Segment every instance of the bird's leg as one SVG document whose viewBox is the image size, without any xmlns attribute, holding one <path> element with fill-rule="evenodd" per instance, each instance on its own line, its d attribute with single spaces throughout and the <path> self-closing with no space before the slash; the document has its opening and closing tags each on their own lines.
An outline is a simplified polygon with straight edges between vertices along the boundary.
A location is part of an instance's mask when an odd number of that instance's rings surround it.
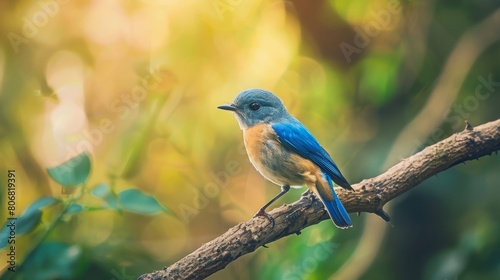
<svg viewBox="0 0 500 280">
<path fill-rule="evenodd" d="M 254 215 L 256 216 L 260 216 L 264 215 L 265 211 L 266 208 L 268 207 L 279 198 L 290 190 L 290 186 L 286 185 L 285 185 L 281 187 L 281 192 L 279 193 L 263 206 L 259 209 L 259 211 Z"/>
<path fill-rule="evenodd" d="M 273 227 L 274 225 L 274 220 L 271 215 L 270 215 L 264 210 L 268 207 L 279 198 L 289 191 L 290 190 L 290 186 L 289 185 L 285 185 L 281 187 L 281 192 L 279 193 L 263 206 L 259 209 L 259 211 L 253 217 L 262 216 L 266 217 L 271 223 Z"/>
</svg>

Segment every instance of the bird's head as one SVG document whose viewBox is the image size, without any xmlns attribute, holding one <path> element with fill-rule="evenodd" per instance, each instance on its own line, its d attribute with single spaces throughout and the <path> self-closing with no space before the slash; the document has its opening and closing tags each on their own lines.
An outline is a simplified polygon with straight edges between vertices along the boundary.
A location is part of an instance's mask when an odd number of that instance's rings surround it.
<svg viewBox="0 0 500 280">
<path fill-rule="evenodd" d="M 218 106 L 219 109 L 233 111 L 242 130 L 261 123 L 270 123 L 278 121 L 281 118 L 285 118 L 288 114 L 288 113 L 281 100 L 274 94 L 268 91 L 260 89 L 249 89 L 239 93 L 231 104 Z"/>
</svg>

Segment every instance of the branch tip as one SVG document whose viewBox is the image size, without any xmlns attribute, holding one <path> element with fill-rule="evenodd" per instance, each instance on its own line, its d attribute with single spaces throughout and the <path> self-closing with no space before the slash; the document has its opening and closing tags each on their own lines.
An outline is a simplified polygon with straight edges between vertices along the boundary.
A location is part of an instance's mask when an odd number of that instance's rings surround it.
<svg viewBox="0 0 500 280">
<path fill-rule="evenodd" d="M 379 209 L 373 213 L 381 217 L 384 221 L 389 222 L 390 222 L 391 219 L 387 212 L 386 212 L 382 209 Z"/>
</svg>

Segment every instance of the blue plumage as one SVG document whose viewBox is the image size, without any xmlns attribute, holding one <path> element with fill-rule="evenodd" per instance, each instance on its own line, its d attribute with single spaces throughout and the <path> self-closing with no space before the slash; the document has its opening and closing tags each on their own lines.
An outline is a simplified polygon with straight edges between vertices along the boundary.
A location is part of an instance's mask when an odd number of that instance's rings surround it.
<svg viewBox="0 0 500 280">
<path fill-rule="evenodd" d="M 333 182 L 346 189 L 353 190 L 325 149 L 324 150 L 315 138 L 302 123 L 289 114 L 279 98 L 267 91 L 259 89 L 251 89 L 240 93 L 230 105 L 222 105 L 217 108 L 234 112 L 240 127 L 243 131 L 245 145 L 250 161 L 259 172 L 268 180 L 282 187 L 282 191 L 257 211 L 256 216 L 266 216 L 274 224 L 272 217 L 265 212 L 266 208 L 289 190 L 291 186 L 307 186 L 322 202 L 335 225 L 340 228 L 349 228 L 352 224 L 349 216 L 334 190 Z"/>
<path fill-rule="evenodd" d="M 281 122 L 272 124 L 272 127 L 276 132 L 281 143 L 287 148 L 305 158 L 310 160 L 316 164 L 333 179 L 335 183 L 344 188 L 352 190 L 350 185 L 340 172 L 337 166 L 326 151 L 321 146 L 312 134 L 299 121 L 294 118 L 293 120 L 286 122 Z"/>
<path fill-rule="evenodd" d="M 320 198 L 325 206 L 329 215 L 333 221 L 338 227 L 342 228 L 346 228 L 352 226 L 351 220 L 345 208 L 339 199 L 337 195 L 333 189 L 333 185 L 331 182 L 331 180 L 327 174 L 324 175 L 328 182 L 332 190 L 334 200 L 328 200 L 323 196 L 320 191 Z"/>
<path fill-rule="evenodd" d="M 310 160 L 319 166 L 332 191 L 333 200 L 329 200 L 326 196 L 319 192 L 320 198 L 327 210 L 330 216 L 336 225 L 343 228 L 353 225 L 347 212 L 333 189 L 332 178 L 339 185 L 348 189 L 353 189 L 340 172 L 337 166 L 326 151 L 324 150 L 312 134 L 296 119 L 291 121 L 285 122 L 275 123 L 271 125 L 278 136 L 279 141 L 288 149 L 305 158 Z"/>
</svg>

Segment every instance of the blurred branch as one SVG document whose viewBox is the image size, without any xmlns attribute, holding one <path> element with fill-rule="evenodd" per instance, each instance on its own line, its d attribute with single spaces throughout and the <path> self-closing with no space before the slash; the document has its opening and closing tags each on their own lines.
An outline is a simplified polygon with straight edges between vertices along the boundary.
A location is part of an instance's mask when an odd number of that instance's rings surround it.
<svg viewBox="0 0 500 280">
<path fill-rule="evenodd" d="M 385 169 L 405 155 L 412 154 L 405 151 L 415 145 L 414 139 L 427 139 L 444 119 L 443 114 L 446 115 L 446 110 L 450 109 L 458 94 L 463 81 L 478 58 L 485 50 L 500 39 L 500 33 L 495 31 L 500 21 L 500 9 L 496 9 L 489 17 L 468 29 L 456 44 L 446 61 L 444 68 L 437 80 L 425 105 L 412 121 L 407 123 L 396 139 L 385 161 L 381 166 Z M 407 21 L 405 34 L 412 34 L 405 37 L 407 48 L 404 62 L 407 73 L 401 74 L 406 78 L 401 80 L 400 91 L 404 91 L 413 84 L 422 64 L 425 52 L 428 30 L 433 13 L 431 12 L 434 8 L 434 1 L 430 1 L 427 5 L 418 5 L 406 10 L 408 14 L 404 17 Z M 387 228 L 378 222 L 374 216 L 370 216 L 365 219 L 364 230 L 354 252 L 341 268 L 331 275 L 330 279 L 358 279 L 372 264 L 382 243 Z M 390 214 L 391 204 L 387 204 L 384 209 Z M 418 19 L 418 22 L 412 22 L 412 19 Z"/>
<path fill-rule="evenodd" d="M 388 219 L 382 209 L 386 203 L 413 188 L 426 179 L 455 165 L 487 155 L 500 150 L 500 119 L 474 128 L 468 128 L 424 149 L 420 152 L 401 161 L 379 176 L 365 180 L 353 186 L 354 193 L 340 188 L 336 188 L 337 193 L 349 212 L 369 212 L 377 214 Z M 325 211 L 321 202 L 307 191 L 297 202 L 279 207 L 269 212 L 275 219 L 275 226 L 271 228 L 267 219 L 259 217 L 237 225 L 213 240 L 204 244 L 194 252 L 168 267 L 139 277 L 140 280 L 155 279 L 202 279 L 222 269 L 241 256 L 254 251 L 258 248 L 281 238 L 293 234 L 299 234 L 302 229 L 329 218 Z"/>
<path fill-rule="evenodd" d="M 484 51 L 500 39 L 500 32 L 498 32 L 498 27 L 500 23 L 500 9 L 496 9 L 490 16 L 468 29 L 461 37 L 447 59 L 443 69 L 437 79 L 435 84 L 425 105 L 419 113 L 405 128 L 399 135 L 395 142 L 398 143 L 407 143 L 412 146 L 414 139 L 421 139 L 425 138 L 440 124 L 443 119 L 443 115 L 451 106 L 455 100 L 465 79 L 471 68 Z M 408 146 L 402 145 L 394 148 L 388 156 L 389 161 L 398 155 L 405 155 Z M 428 120 L 436 120 L 435 122 Z"/>
</svg>

